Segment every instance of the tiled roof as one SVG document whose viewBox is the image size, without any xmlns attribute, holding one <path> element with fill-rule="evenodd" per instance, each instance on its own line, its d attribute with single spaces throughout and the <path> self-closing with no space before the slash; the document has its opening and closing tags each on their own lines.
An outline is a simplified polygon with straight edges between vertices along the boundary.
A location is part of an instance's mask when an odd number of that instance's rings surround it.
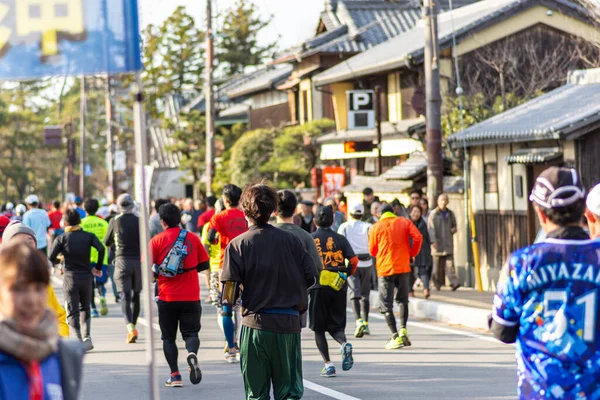
<svg viewBox="0 0 600 400">
<path fill-rule="evenodd" d="M 376 140 L 376 129 L 361 129 L 359 130 L 341 130 L 323 135 L 317 139 L 317 143 L 337 143 L 345 141 L 358 140 Z M 382 123 L 382 136 L 386 138 L 393 137 L 406 138 L 410 137 L 408 133 L 411 128 L 419 126 L 424 123 L 424 118 L 404 120 L 397 123 L 391 123 L 386 121 Z"/>
<path fill-rule="evenodd" d="M 545 163 L 552 160 L 562 157 L 563 154 L 560 148 L 555 147 L 553 148 L 532 148 L 522 149 L 518 150 L 509 156 L 504 157 L 508 164 L 538 164 Z"/>
<path fill-rule="evenodd" d="M 270 66 L 254 73 L 251 78 L 238 85 L 233 86 L 225 92 L 229 99 L 233 99 L 239 97 L 248 95 L 273 88 L 278 83 L 288 78 L 292 71 L 293 66 L 289 64 L 282 64 L 280 65 Z"/>
<path fill-rule="evenodd" d="M 313 81 L 318 85 L 324 85 L 400 68 L 411 62 L 419 63 L 422 58 L 424 50 L 424 24 L 422 19 L 409 31 L 384 42 L 345 61 L 315 76 Z M 440 14 L 438 18 L 439 42 L 442 48 L 452 45 L 453 30 L 458 39 L 484 27 L 488 27 L 497 20 L 502 20 L 520 10 L 540 4 L 555 8 L 567 9 L 577 13 L 582 10 L 568 0 L 483 0 L 478 2 Z"/>
<path fill-rule="evenodd" d="M 381 175 L 381 177 L 390 180 L 410 180 L 426 172 L 428 163 L 425 153 L 421 152 L 414 152 L 410 156 L 406 161 L 399 165 L 395 166 Z"/>
<path fill-rule="evenodd" d="M 470 127 L 463 131 L 448 137 L 448 142 L 454 146 L 462 146 L 465 141 L 468 146 L 490 143 L 526 142 L 553 139 L 560 139 L 582 127 L 595 123 L 600 122 L 600 69 L 577 71 L 570 74 L 567 84 L 561 87 L 512 109 Z"/>
</svg>

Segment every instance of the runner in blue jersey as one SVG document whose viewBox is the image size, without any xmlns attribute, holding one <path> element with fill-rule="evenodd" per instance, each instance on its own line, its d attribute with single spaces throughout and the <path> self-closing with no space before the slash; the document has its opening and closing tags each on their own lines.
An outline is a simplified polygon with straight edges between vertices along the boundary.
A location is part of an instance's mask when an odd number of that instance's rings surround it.
<svg viewBox="0 0 600 400">
<path fill-rule="evenodd" d="M 490 328 L 497 338 L 506 343 L 516 342 L 518 377 L 518 394 L 520 399 L 600 399 L 600 325 L 598 319 L 600 300 L 600 242 L 591 240 L 581 224 L 585 206 L 585 191 L 576 170 L 552 167 L 539 174 L 530 197 L 542 228 L 548 234 L 545 241 L 517 251 L 511 255 L 503 271 L 495 298 Z"/>
</svg>

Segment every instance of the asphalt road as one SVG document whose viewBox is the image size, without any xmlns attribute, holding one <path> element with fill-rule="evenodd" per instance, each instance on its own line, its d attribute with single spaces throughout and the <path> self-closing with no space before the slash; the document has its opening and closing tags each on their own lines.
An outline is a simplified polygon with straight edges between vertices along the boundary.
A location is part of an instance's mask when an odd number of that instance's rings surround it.
<svg viewBox="0 0 600 400">
<path fill-rule="evenodd" d="M 305 399 L 337 399 L 341 400 L 376 399 L 514 399 L 516 395 L 516 375 L 514 347 L 501 344 L 485 334 L 425 321 L 410 320 L 409 331 L 413 346 L 402 350 L 386 351 L 383 347 L 389 336 L 388 328 L 380 315 L 374 312 L 370 321 L 371 335 L 361 339 L 352 338 L 354 323 L 348 325 L 347 333 L 354 346 L 355 367 L 350 371 L 343 373 L 336 343 L 330 339 L 330 351 L 338 373 L 337 378 L 322 378 L 319 373 L 323 365 L 315 345 L 312 331 L 304 330 L 302 337 Z M 92 336 L 95 349 L 86 356 L 82 398 L 86 400 L 149 399 L 145 345 L 146 329 L 139 323 L 140 337 L 137 344 L 125 344 L 126 329 L 120 308 L 109 293 L 109 315 L 92 321 Z M 224 340 L 216 322 L 216 313 L 213 305 L 203 304 L 201 343 L 199 358 L 204 379 L 197 387 L 190 384 L 184 371 L 184 388 L 165 388 L 163 382 L 169 377 L 169 369 L 163 357 L 159 331 L 154 344 L 161 398 L 190 399 L 244 399 L 244 393 L 239 364 L 227 364 L 223 358 Z M 187 352 L 180 341 L 180 369 L 187 372 L 184 356 Z M 62 291 L 57 287 L 57 294 L 61 299 Z"/>
</svg>

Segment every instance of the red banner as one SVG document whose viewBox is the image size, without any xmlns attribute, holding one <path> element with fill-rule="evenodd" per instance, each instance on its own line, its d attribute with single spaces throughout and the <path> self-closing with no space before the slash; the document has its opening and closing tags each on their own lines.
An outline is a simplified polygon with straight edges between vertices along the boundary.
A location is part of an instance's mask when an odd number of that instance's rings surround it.
<svg viewBox="0 0 600 400">
<path fill-rule="evenodd" d="M 323 184 L 324 192 L 323 196 L 326 197 L 332 196 L 336 193 L 341 192 L 341 190 L 345 185 L 345 167 L 323 167 Z"/>
</svg>

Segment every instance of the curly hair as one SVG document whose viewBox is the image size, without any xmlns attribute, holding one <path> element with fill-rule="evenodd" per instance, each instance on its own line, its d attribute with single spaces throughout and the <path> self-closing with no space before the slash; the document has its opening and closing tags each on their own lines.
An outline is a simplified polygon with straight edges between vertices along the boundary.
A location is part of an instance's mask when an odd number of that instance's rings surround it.
<svg viewBox="0 0 600 400">
<path fill-rule="evenodd" d="M 271 215 L 277 208 L 279 203 L 279 197 L 277 192 L 269 186 L 265 184 L 256 184 L 247 187 L 242 194 L 240 202 L 242 211 L 245 213 L 246 217 L 256 225 L 264 225 L 268 223 Z"/>
</svg>

